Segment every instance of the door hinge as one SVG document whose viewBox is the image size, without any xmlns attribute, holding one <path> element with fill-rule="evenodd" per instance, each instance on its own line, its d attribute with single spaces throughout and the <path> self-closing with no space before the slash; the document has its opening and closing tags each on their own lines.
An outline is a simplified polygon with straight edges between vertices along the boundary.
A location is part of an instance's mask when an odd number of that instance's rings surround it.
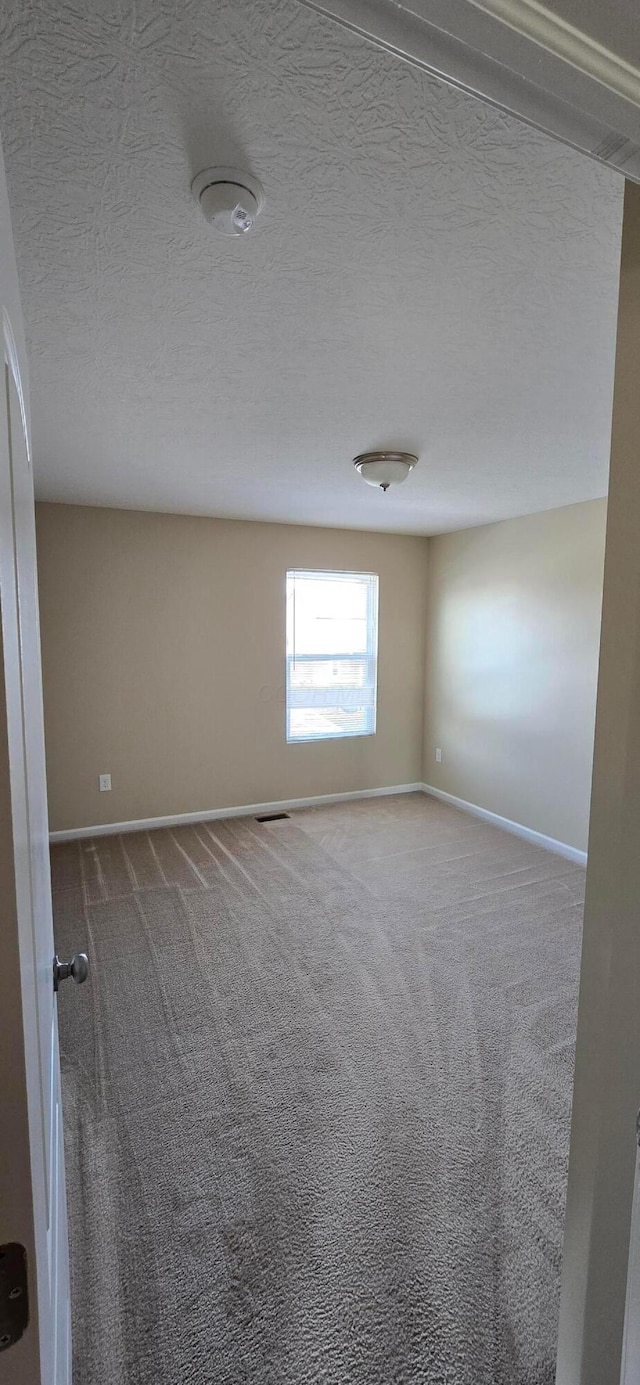
<svg viewBox="0 0 640 1385">
<path fill-rule="evenodd" d="M 18 1243 L 5 1243 L 0 1246 L 0 1351 L 8 1348 L 17 1342 L 25 1332 L 29 1319 L 27 1260 L 25 1247 Z"/>
</svg>

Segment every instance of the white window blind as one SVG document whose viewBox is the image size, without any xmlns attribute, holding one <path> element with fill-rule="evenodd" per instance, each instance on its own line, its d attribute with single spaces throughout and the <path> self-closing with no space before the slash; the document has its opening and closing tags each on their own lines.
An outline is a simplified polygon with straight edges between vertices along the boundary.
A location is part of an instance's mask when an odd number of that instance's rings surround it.
<svg viewBox="0 0 640 1385">
<path fill-rule="evenodd" d="M 372 574 L 302 570 L 287 572 L 286 734 L 288 742 L 374 734 L 376 725 L 378 577 Z"/>
</svg>

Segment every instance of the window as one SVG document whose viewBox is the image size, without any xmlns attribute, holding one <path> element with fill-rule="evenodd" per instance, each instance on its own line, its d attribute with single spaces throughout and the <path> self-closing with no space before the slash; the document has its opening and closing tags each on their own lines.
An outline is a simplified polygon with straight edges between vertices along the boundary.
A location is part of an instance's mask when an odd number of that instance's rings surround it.
<svg viewBox="0 0 640 1385">
<path fill-rule="evenodd" d="M 286 733 L 289 742 L 374 734 L 376 726 L 377 626 L 378 614 L 378 576 L 370 574 L 294 570 L 287 573 Z"/>
</svg>

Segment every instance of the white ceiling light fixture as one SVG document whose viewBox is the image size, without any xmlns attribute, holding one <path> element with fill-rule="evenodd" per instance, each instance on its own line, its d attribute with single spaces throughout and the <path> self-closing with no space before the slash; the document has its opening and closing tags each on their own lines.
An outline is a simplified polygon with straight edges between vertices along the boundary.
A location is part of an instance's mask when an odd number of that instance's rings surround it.
<svg viewBox="0 0 640 1385">
<path fill-rule="evenodd" d="M 413 468 L 417 465 L 418 459 L 416 455 L 403 452 L 391 451 L 377 451 L 358 455 L 354 460 L 354 466 L 362 478 L 367 484 L 377 487 L 386 492 L 390 485 L 404 482 Z"/>
<path fill-rule="evenodd" d="M 247 234 L 253 227 L 265 204 L 265 195 L 260 182 L 252 175 L 227 167 L 204 169 L 192 180 L 191 190 L 205 217 L 223 236 L 235 237 Z"/>
</svg>

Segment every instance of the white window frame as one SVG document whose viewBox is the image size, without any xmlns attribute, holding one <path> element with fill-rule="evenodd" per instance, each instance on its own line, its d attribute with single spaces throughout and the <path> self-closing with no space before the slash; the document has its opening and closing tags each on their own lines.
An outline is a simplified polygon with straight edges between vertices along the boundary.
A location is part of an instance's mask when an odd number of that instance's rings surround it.
<svg viewBox="0 0 640 1385">
<path fill-rule="evenodd" d="M 377 715 L 378 616 L 379 598 L 379 575 L 375 573 L 346 570 L 295 568 L 286 571 L 286 592 L 290 580 L 299 577 L 323 578 L 330 580 L 368 579 L 367 596 L 367 653 L 327 653 L 295 656 L 290 650 L 289 609 L 287 601 L 286 632 L 286 655 L 285 731 L 287 744 L 293 745 L 326 740 L 359 738 L 376 735 Z M 313 733 L 302 736 L 290 734 L 290 712 L 296 705 L 303 706 L 301 691 L 291 688 L 290 672 L 293 664 L 303 662 L 316 663 L 338 662 L 351 657 L 368 661 L 371 678 L 366 685 L 372 696 L 365 729 L 358 731 L 344 731 Z"/>
</svg>

